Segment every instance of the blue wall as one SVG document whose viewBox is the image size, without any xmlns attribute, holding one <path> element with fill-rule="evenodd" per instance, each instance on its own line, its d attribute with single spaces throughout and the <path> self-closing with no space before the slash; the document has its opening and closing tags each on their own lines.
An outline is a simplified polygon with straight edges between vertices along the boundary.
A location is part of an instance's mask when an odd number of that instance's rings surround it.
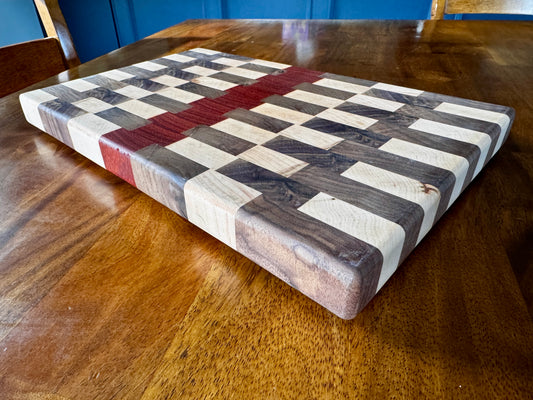
<svg viewBox="0 0 533 400">
<path fill-rule="evenodd" d="M 43 32 L 41 28 L 33 0 L 0 0 L 0 47 L 12 44 L 19 42 L 31 40 L 43 37 Z"/>
<path fill-rule="evenodd" d="M 118 37 L 118 41 L 121 46 L 133 42 L 162 29 L 191 18 L 274 18 L 297 19 L 325 19 L 334 18 L 351 19 L 356 18 L 387 19 L 425 19 L 429 17 L 431 0 L 405 0 L 401 2 L 394 0 L 379 0 L 375 2 L 364 0 L 193 0 L 108 0 L 115 18 L 115 24 Z M 79 3 L 79 0 L 63 0 L 59 3 Z M 68 22 L 70 18 L 66 9 L 63 11 Z"/>
<path fill-rule="evenodd" d="M 193 18 L 274 18 L 309 19 L 428 19 L 430 14 L 431 0 L 237 0 L 58 0 L 71 32 L 79 55 L 82 62 L 89 60 L 185 20 Z M 0 0 L 0 46 L 27 40 L 43 37 L 42 30 L 32 0 Z M 464 19 L 533 19 L 531 16 L 521 17 L 477 15 L 472 17 L 465 15 Z M 448 17 L 452 19 L 462 19 L 462 15 Z"/>
<path fill-rule="evenodd" d="M 59 0 L 60 7 L 65 17 L 79 56 L 82 62 L 89 60 L 111 51 L 119 47 L 115 26 L 114 17 L 111 10 L 109 0 Z"/>
<path fill-rule="evenodd" d="M 331 17 L 341 19 L 426 19 L 430 17 L 431 0 L 427 1 L 415 0 L 383 0 L 375 1 L 369 0 L 365 1 L 343 0 L 331 0 Z"/>
<path fill-rule="evenodd" d="M 187 19 L 198 18 L 221 18 L 219 10 L 212 10 L 213 1 L 205 0 L 110 0 L 109 2 L 115 15 L 116 27 L 119 42 L 121 46 L 131 43 L 158 31 Z M 74 0 L 62 0 L 65 1 L 76 1 Z"/>
<path fill-rule="evenodd" d="M 221 10 L 223 18 L 264 18 L 307 19 L 312 18 L 311 11 L 313 7 L 313 2 L 309 0 L 270 0 L 266 1 L 256 0 L 221 0 Z"/>
</svg>

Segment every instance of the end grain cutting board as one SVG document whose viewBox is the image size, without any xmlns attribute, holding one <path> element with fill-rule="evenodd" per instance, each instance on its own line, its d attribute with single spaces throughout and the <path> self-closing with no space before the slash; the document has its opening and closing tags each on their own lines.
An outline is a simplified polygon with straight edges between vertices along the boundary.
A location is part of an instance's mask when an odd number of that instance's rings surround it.
<svg viewBox="0 0 533 400">
<path fill-rule="evenodd" d="M 195 49 L 22 94 L 20 100 L 28 121 L 125 180 L 244 255 L 342 318 L 352 318 L 366 305 L 429 230 L 501 146 L 508 133 L 515 113 L 509 108 L 311 70 L 203 49 Z"/>
</svg>

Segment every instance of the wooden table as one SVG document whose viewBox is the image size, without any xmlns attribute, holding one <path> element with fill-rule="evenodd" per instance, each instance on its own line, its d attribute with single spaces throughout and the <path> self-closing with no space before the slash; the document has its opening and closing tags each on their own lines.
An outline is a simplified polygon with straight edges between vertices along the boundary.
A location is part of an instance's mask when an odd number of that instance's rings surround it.
<svg viewBox="0 0 533 400">
<path fill-rule="evenodd" d="M 515 107 L 517 116 L 508 141 L 366 308 L 352 321 L 341 320 L 281 281 L 118 178 L 26 123 L 15 94 L 0 100 L 0 397 L 8 399 L 299 398 L 526 398 L 533 393 L 533 222 L 533 101 L 533 22 L 417 21 L 194 21 L 185 22 L 31 87 L 40 87 L 198 46 L 325 71 Z"/>
</svg>

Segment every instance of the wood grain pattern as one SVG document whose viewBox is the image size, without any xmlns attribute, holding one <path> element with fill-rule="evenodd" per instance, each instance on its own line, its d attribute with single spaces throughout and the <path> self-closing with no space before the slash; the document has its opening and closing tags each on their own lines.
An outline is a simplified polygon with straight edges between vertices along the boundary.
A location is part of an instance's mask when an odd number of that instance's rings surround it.
<svg viewBox="0 0 533 400">
<path fill-rule="evenodd" d="M 369 128 L 375 133 L 393 138 L 416 145 L 423 146 L 431 150 L 442 151 L 461 157 L 468 161 L 467 170 L 463 185 L 463 188 L 467 186 L 474 176 L 476 169 L 486 165 L 482 161 L 486 161 L 486 157 L 481 161 L 481 152 L 480 147 L 490 135 L 486 134 L 483 136 L 476 135 L 477 139 L 480 143 L 467 143 L 466 138 L 474 132 L 483 133 L 466 128 L 460 131 L 466 137 L 451 137 L 455 131 L 456 126 L 445 124 L 438 125 L 447 133 L 435 134 L 441 132 L 434 129 L 427 129 L 417 130 L 418 122 L 426 120 L 422 119 L 413 119 L 409 118 L 406 122 L 407 127 L 403 128 L 399 128 L 394 122 L 394 118 L 387 118 Z M 497 140 L 488 140 L 488 146 L 485 150 L 486 155 L 496 147 Z M 429 121 L 430 124 L 436 121 Z"/>
<path fill-rule="evenodd" d="M 453 128 L 448 125 L 437 122 L 421 119 L 419 119 L 413 124 L 409 126 L 409 128 L 453 139 L 462 142 L 464 148 L 466 143 L 471 143 L 476 145 L 480 151 L 478 158 L 477 163 L 473 163 L 476 169 L 473 175 L 477 175 L 481 169 L 485 164 L 491 144 L 491 141 L 489 135 L 485 133 L 464 128 Z"/>
<path fill-rule="evenodd" d="M 15 95 L 0 99 L 0 207 L 5 218 L 0 219 L 1 320 L 0 391 L 5 399 L 186 398 L 506 398 L 527 399 L 532 390 L 533 325 L 528 309 L 533 305 L 531 251 L 532 143 L 529 131 L 533 115 L 527 95 L 533 89 L 530 71 L 531 23 L 452 21 L 407 22 L 353 21 L 306 22 L 310 38 L 282 37 L 283 21 L 189 21 L 67 72 L 73 79 L 199 46 L 408 87 L 513 106 L 518 114 L 507 142 L 366 308 L 352 321 L 340 320 L 281 281 L 122 181 L 26 123 Z M 447 172 L 429 168 L 425 173 L 437 181 L 450 178 Z M 415 101 L 432 101 L 422 94 Z M 106 91 L 95 92 L 107 99 Z M 58 83 L 57 77 L 44 84 Z"/>
<path fill-rule="evenodd" d="M 63 61 L 58 40 L 55 38 L 44 38 L 0 48 L 0 62 L 2 66 L 0 73 L 0 97 L 17 91 L 23 88 L 66 70 L 66 66 Z M 38 58 L 40 62 L 34 62 Z"/>
<path fill-rule="evenodd" d="M 275 151 L 273 151 L 266 147 L 256 146 L 240 154 L 239 158 L 253 163 L 257 165 L 279 174 L 288 177 L 305 167 L 308 164 L 294 158 Z"/>
<path fill-rule="evenodd" d="M 210 127 L 200 125 L 183 133 L 185 135 L 197 139 L 201 142 L 221 150 L 226 154 L 237 155 L 253 147 L 254 143 L 240 138 L 234 135 L 226 133 L 220 130 L 214 129 Z"/>
<path fill-rule="evenodd" d="M 363 162 L 359 162 L 342 173 L 341 175 L 362 183 L 373 186 L 379 189 L 418 204 L 424 209 L 424 215 L 418 236 L 417 243 L 424 237 L 432 226 L 435 219 L 438 205 L 440 201 L 440 193 L 436 188 L 426 184 L 425 185 L 414 179 L 389 171 L 384 170 Z"/>
<path fill-rule="evenodd" d="M 302 143 L 305 143 L 317 148 L 324 149 L 328 149 L 342 141 L 342 139 L 316 130 L 310 129 L 300 125 L 293 125 L 282 131 L 281 134 L 285 137 L 293 139 L 298 141 Z"/>
<path fill-rule="evenodd" d="M 144 148 L 138 152 L 130 159 L 134 185 L 146 193 L 152 194 L 155 199 L 183 217 L 187 217 L 187 208 L 185 202 L 185 198 L 184 187 L 188 180 L 208 170 L 208 168 L 167 148 L 155 144 Z"/>
<path fill-rule="evenodd" d="M 379 249 L 384 259 L 381 267 L 380 276 L 377 286 L 378 291 L 392 275 L 398 265 L 405 241 L 405 230 L 399 225 L 375 214 L 324 193 L 320 193 L 297 210 L 306 214 L 357 238 Z"/>
<path fill-rule="evenodd" d="M 53 99 L 55 100 L 48 101 L 39 105 L 38 112 L 42 121 L 42 125 L 47 132 L 51 132 L 51 135 L 71 147 L 73 146 L 71 134 L 68 128 L 68 121 L 73 118 L 80 116 L 84 114 L 83 110 L 62 99 Z M 47 111 L 43 111 L 44 108 Z"/>
<path fill-rule="evenodd" d="M 432 10 L 431 15 L 432 19 L 442 19 L 445 14 L 514 14 L 533 15 L 533 3 L 529 0 L 433 0 L 432 5 Z"/>
<path fill-rule="evenodd" d="M 261 144 L 276 137 L 274 133 L 268 130 L 260 128 L 242 121 L 232 118 L 228 118 L 216 124 L 212 125 L 212 127 L 241 139 L 257 144 Z M 237 117 L 237 112 L 232 115 Z"/>
<path fill-rule="evenodd" d="M 84 114 L 69 120 L 67 125 L 69 132 L 72 132 L 72 144 L 74 149 L 95 162 L 99 165 L 105 168 L 105 164 L 99 144 L 100 137 L 106 134 L 121 129 L 118 125 L 92 114 Z"/>
<path fill-rule="evenodd" d="M 235 221 L 237 212 L 242 206 L 261 195 L 261 192 L 227 177 L 214 170 L 209 171 L 187 181 L 184 188 L 188 220 L 236 250 L 236 225 Z"/>
<path fill-rule="evenodd" d="M 430 165 L 453 172 L 455 176 L 455 181 L 450 200 L 450 205 L 457 199 L 463 187 L 468 168 L 468 162 L 463 157 L 437 150 L 428 148 L 415 144 L 393 138 L 379 149 L 390 153 Z"/>
<path fill-rule="evenodd" d="M 236 157 L 223 151 L 202 142 L 190 137 L 171 144 L 165 147 L 210 169 L 217 169 L 236 160 Z"/>
<path fill-rule="evenodd" d="M 358 183 L 322 168 L 310 167 L 294 174 L 294 178 L 321 192 L 325 192 L 335 198 L 357 207 L 374 215 L 379 219 L 385 219 L 389 222 L 400 225 L 403 229 L 401 259 L 402 261 L 415 246 L 423 219 L 423 210 L 417 205 L 398 197 L 389 195 L 374 187 Z M 359 220 L 356 216 L 346 221 L 339 221 L 338 224 L 351 223 L 357 225 Z M 391 230 L 384 230 L 381 232 L 389 234 Z M 350 186 L 354 190 L 347 190 Z M 385 203 L 388 207 L 382 207 Z"/>
</svg>

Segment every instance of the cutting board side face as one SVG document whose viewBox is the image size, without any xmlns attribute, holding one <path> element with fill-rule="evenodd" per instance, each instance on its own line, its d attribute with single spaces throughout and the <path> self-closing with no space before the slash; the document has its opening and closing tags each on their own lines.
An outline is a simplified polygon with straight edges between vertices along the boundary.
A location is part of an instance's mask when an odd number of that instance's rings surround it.
<svg viewBox="0 0 533 400">
<path fill-rule="evenodd" d="M 511 108 L 431 93 L 424 91 L 304 69 L 284 64 L 201 49 L 195 49 L 22 94 L 20 99 L 26 120 L 136 187 L 255 262 L 342 318 L 351 319 L 362 309 L 501 146 L 508 134 L 515 113 Z"/>
</svg>

